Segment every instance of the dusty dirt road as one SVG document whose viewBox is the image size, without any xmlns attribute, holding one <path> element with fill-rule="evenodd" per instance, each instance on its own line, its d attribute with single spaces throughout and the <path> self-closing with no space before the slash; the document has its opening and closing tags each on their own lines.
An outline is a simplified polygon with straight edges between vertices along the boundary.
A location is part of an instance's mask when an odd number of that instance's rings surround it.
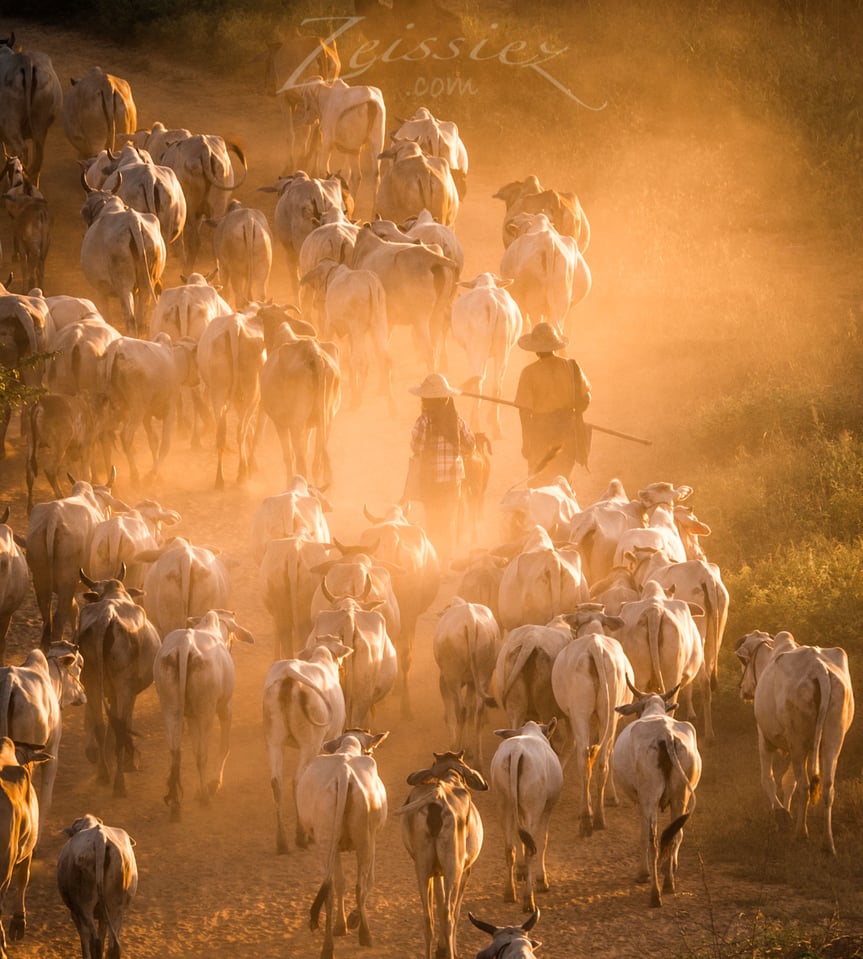
<svg viewBox="0 0 863 959">
<path fill-rule="evenodd" d="M 317 956 L 322 934 L 308 930 L 308 909 L 319 883 L 319 857 L 315 848 L 275 856 L 273 813 L 260 716 L 263 679 L 273 655 L 272 627 L 261 601 L 248 541 L 251 519 L 262 498 L 283 488 L 285 478 L 275 436 L 268 428 L 261 444 L 259 471 L 247 485 L 214 492 L 215 458 L 209 443 L 196 453 L 178 436 L 163 476 L 134 490 L 120 454 L 118 493 L 129 500 L 151 495 L 183 515 L 177 533 L 221 549 L 232 558 L 233 608 L 257 641 L 234 649 L 237 678 L 232 744 L 224 791 L 205 809 L 193 800 L 191 756 L 183 755 L 187 797 L 181 824 L 171 824 L 163 800 L 168 760 L 155 691 L 151 688 L 139 699 L 136 722 L 142 769 L 128 778 L 129 796 L 121 801 L 97 783 L 83 753 L 82 710 L 66 714 L 55 805 L 30 885 L 28 937 L 9 949 L 18 959 L 58 959 L 78 954 L 77 937 L 55 887 L 55 865 L 63 827 L 87 811 L 128 830 L 135 840 L 141 887 L 122 934 L 127 955 L 141 959 L 269 959 Z M 836 910 L 827 890 L 803 898 L 782 887 L 764 888 L 758 875 L 740 876 L 729 861 L 701 860 L 700 823 L 722 820 L 724 779 L 707 751 L 697 814 L 684 839 L 678 893 L 660 910 L 648 909 L 646 888 L 633 883 L 638 833 L 635 810 L 627 804 L 609 810 L 609 829 L 586 840 L 578 839 L 570 783 L 553 817 L 548 857 L 551 890 L 540 898 L 542 917 L 536 931 L 546 959 L 694 955 L 752 933 L 760 911 L 806 921 L 826 919 Z M 27 30 L 25 44 L 49 52 L 65 84 L 94 63 L 128 78 L 137 97 L 142 127 L 156 120 L 242 139 L 251 169 L 240 198 L 271 212 L 269 195 L 255 192 L 279 172 L 278 116 L 274 103 L 253 90 L 197 75 L 180 63 L 144 59 L 58 32 Z M 368 396 L 359 409 L 340 411 L 331 443 L 335 472 L 331 529 L 345 542 L 363 529 L 362 506 L 378 513 L 401 494 L 410 426 L 419 410 L 406 389 L 424 376 L 405 329 L 395 330 L 397 411 L 391 417 L 381 396 Z M 592 416 L 599 422 L 643 432 L 652 414 L 672 397 L 643 390 L 652 377 L 669 369 L 661 359 L 648 371 L 635 353 L 610 346 L 643 325 L 653 307 L 615 296 L 600 270 L 592 299 L 578 316 L 577 354 L 597 387 Z M 411 685 L 415 719 L 402 720 L 396 700 L 383 703 L 373 725 L 391 734 L 376 756 L 393 810 L 409 791 L 404 778 L 448 745 L 431 646 L 437 613 L 453 594 L 455 579 L 449 576 L 431 610 L 420 620 Z M 379 839 L 372 917 L 373 948 L 361 951 L 352 936 L 337 942 L 337 956 L 399 959 L 423 954 L 419 901 L 411 863 L 401 843 L 398 820 L 391 816 Z M 49 136 L 49 157 L 42 184 L 56 214 L 45 292 L 90 295 L 76 267 L 83 226 L 78 216 L 81 196 L 75 159 L 58 126 Z M 498 267 L 502 206 L 490 196 L 503 183 L 532 172 L 529 156 L 496 168 L 475 166 L 457 228 L 467 254 L 466 276 Z M 661 465 L 671 442 L 657 435 L 653 448 L 596 439 L 590 472 L 574 477 L 579 500 L 588 504 L 618 475 L 631 492 L 646 481 L 687 478 L 665 475 Z M 503 903 L 503 849 L 494 796 L 476 797 L 486 826 L 485 844 L 466 893 L 466 910 L 498 924 L 523 921 L 517 907 Z M 496 443 L 481 542 L 491 546 L 499 541 L 498 502 L 503 491 L 523 477 L 515 412 L 504 411 L 504 437 Z M 23 447 L 13 427 L 11 455 L 0 466 L 0 500 L 11 502 L 14 528 L 25 529 Z M 17 663 L 38 638 L 40 626 L 32 601 L 15 619 L 8 661 Z M 459 931 L 461 957 L 474 955 L 487 941 L 462 915 Z M 507 725 L 503 712 L 493 711 L 487 720 L 486 755 L 494 749 L 493 728 Z M 456 346 L 451 348 L 453 382 L 463 380 L 464 362 Z M 516 354 L 506 383 L 509 396 L 525 357 Z M 754 736 L 740 746 L 751 753 L 751 775 L 756 776 Z M 272 293 L 285 295 L 285 275 L 276 272 Z M 176 282 L 180 263 L 172 258 L 165 285 Z M 719 711 L 745 709 L 726 698 Z"/>
</svg>

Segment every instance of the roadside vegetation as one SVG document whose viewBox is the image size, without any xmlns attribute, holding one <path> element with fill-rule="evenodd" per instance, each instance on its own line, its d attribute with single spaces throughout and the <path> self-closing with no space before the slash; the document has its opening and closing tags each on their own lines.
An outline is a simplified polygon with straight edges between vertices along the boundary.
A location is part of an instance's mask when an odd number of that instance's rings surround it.
<svg viewBox="0 0 863 959">
<path fill-rule="evenodd" d="M 706 551 L 720 565 L 732 599 L 722 664 L 717 725 L 734 733 L 713 746 L 702 791 L 723 798 L 728 817 L 707 834 L 692 831 L 707 860 L 738 861 L 742 875 L 762 875 L 766 908 L 772 883 L 834 889 L 837 914 L 780 922 L 764 914 L 747 928 L 714 930 L 712 957 L 847 957 L 863 955 L 863 941 L 839 935 L 843 922 L 863 928 L 859 889 L 863 873 L 863 626 L 863 261 L 860 236 L 863 229 L 863 7 L 855 2 L 792 0 L 746 3 L 629 0 L 617 3 L 492 3 L 498 28 L 530 43 L 569 48 L 548 70 L 587 105 L 610 104 L 605 111 L 566 107 L 535 74 L 506 75 L 506 96 L 476 73 L 476 96 L 441 95 L 435 112 L 486 131 L 471 162 L 524 156 L 532 142 L 545 144 L 529 161 L 542 180 L 578 189 L 594 225 L 591 259 L 594 276 L 614 285 L 617 300 L 645 304 L 637 318 L 615 318 L 627 348 L 644 350 L 645 368 L 687 370 L 673 394 L 645 401 L 645 420 L 663 405 L 675 405 L 680 442 L 661 448 L 660 478 L 694 486 L 697 513 L 714 528 Z M 811 855 L 771 829 L 759 784 L 753 716 L 738 709 L 735 640 L 756 627 L 772 633 L 788 628 L 801 643 L 845 647 L 850 657 L 859 714 L 841 759 L 835 819 L 839 856 L 831 862 L 816 850 L 821 821 L 814 815 Z M 236 74 L 239 83 L 262 84 L 264 43 L 305 17 L 350 16 L 352 3 L 309 0 L 294 4 L 207 0 L 94 0 L 89 31 L 177 46 L 192 63 Z M 360 81 L 392 84 L 392 113 L 406 115 L 416 104 L 394 80 L 406 66 L 375 64 Z M 475 0 L 449 6 L 466 10 L 465 29 L 477 42 L 488 33 L 488 17 Z M 32 17 L 77 16 L 77 4 L 31 2 Z M 650 352 L 658 328 L 674 357 L 660 361 Z M 516 113 L 518 137 L 501 141 L 495 134 L 512 129 Z"/>
</svg>

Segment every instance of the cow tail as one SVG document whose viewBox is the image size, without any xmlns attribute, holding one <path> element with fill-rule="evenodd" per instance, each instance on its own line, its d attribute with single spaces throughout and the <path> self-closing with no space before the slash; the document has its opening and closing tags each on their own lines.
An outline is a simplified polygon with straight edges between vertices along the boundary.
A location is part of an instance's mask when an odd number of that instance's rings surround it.
<svg viewBox="0 0 863 959">
<path fill-rule="evenodd" d="M 648 645 L 651 667 L 651 681 L 653 685 L 653 691 L 664 692 L 665 688 L 661 667 L 659 652 L 663 614 L 662 610 L 657 608 L 649 608 L 646 615 L 647 622 Z"/>
<path fill-rule="evenodd" d="M 611 685 L 608 679 L 605 656 L 595 640 L 591 642 L 590 650 L 598 678 L 598 689 L 605 698 L 605 702 L 599 708 L 604 723 L 599 738 L 600 743 L 612 743 L 612 727 L 616 717 L 615 708 L 616 703 L 610 701 L 609 693 Z"/>
<path fill-rule="evenodd" d="M 660 836 L 659 849 L 659 861 L 661 862 L 668 858 L 672 851 L 671 845 L 673 840 L 694 811 L 696 803 L 695 791 L 681 763 L 677 750 L 677 741 L 670 731 L 666 731 L 665 737 L 659 742 L 660 748 L 664 750 L 671 764 L 682 778 L 688 793 L 688 801 L 684 805 L 685 811 L 665 828 Z"/>
<path fill-rule="evenodd" d="M 301 544 L 295 541 L 289 555 L 288 564 L 288 574 L 285 578 L 284 587 L 289 593 L 291 622 L 289 639 L 290 645 L 290 655 L 294 655 L 299 646 L 299 635 L 300 607 L 298 595 Z"/>
<path fill-rule="evenodd" d="M 831 697 L 831 681 L 829 672 L 820 662 L 816 679 L 819 693 L 819 703 L 812 752 L 812 767 L 809 779 L 809 801 L 816 805 L 821 797 L 821 758 L 820 754 L 825 724 Z"/>
<path fill-rule="evenodd" d="M 536 854 L 537 850 L 535 841 L 523 824 L 520 801 L 519 788 L 521 768 L 524 758 L 521 753 L 514 761 L 512 756 L 509 763 L 510 783 L 509 791 L 513 804 L 513 811 L 518 834 L 525 848 L 526 854 L 532 856 Z"/>
<path fill-rule="evenodd" d="M 310 912 L 310 929 L 317 929 L 320 911 L 331 890 L 336 863 L 336 859 L 339 853 L 339 842 L 343 825 L 350 787 L 350 772 L 346 765 L 342 765 L 335 780 L 336 793 L 330 839 L 325 868 L 325 877 L 313 902 Z"/>
<path fill-rule="evenodd" d="M 510 689 L 525 667 L 530 658 L 535 653 L 535 643 L 526 642 L 519 645 L 515 663 L 506 678 L 506 682 L 503 689 L 499 691 L 501 700 L 505 702 Z"/>
<path fill-rule="evenodd" d="M 145 272 L 146 283 L 150 299 L 154 301 L 159 299 L 154 285 L 152 272 L 147 252 L 147 246 L 144 239 L 141 221 L 136 217 L 134 233 L 135 245 Z"/>
<path fill-rule="evenodd" d="M 474 619 L 465 628 L 465 639 L 469 655 L 471 673 L 474 685 L 478 695 L 486 706 L 493 708 L 497 705 L 495 700 L 487 686 L 487 678 L 477 661 L 478 644 L 477 627 Z"/>
</svg>

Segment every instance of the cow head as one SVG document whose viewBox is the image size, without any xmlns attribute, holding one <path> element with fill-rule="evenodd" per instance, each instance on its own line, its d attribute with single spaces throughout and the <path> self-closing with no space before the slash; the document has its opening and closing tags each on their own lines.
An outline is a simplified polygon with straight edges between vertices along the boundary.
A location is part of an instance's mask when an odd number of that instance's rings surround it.
<svg viewBox="0 0 863 959">
<path fill-rule="evenodd" d="M 540 941 L 529 938 L 526 934 L 534 927 L 540 916 L 540 911 L 538 907 L 521 926 L 498 927 L 479 919 L 469 912 L 468 917 L 473 925 L 492 936 L 493 940 L 486 948 L 477 954 L 477 959 L 503 959 L 510 954 L 510 944 L 517 944 L 516 949 L 512 950 L 512 955 L 526 959 L 533 954 L 533 950 L 537 949 L 542 945 Z"/>
<path fill-rule="evenodd" d="M 64 642 L 52 644 L 46 655 L 50 677 L 61 709 L 66 706 L 87 704 L 87 697 L 80 677 L 83 669 L 83 658 L 77 646 Z"/>
</svg>

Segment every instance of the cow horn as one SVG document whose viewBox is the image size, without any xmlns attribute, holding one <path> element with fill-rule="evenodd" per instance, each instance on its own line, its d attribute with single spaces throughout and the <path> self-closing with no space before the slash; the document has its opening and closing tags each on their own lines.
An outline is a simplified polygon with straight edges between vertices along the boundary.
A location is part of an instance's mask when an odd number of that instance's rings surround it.
<svg viewBox="0 0 863 959">
<path fill-rule="evenodd" d="M 118 572 L 117 579 L 122 583 L 125 579 L 127 571 L 126 565 L 124 561 L 121 561 L 120 567 Z"/>
<path fill-rule="evenodd" d="M 492 936 L 494 936 L 497 930 L 497 927 L 476 917 L 470 912 L 468 912 L 468 917 L 471 923 L 481 930 Z M 530 922 L 529 918 L 526 922 Z"/>
<path fill-rule="evenodd" d="M 365 577 L 365 582 L 363 590 L 359 598 L 361 602 L 366 600 L 372 588 L 372 579 L 367 573 Z"/>
<path fill-rule="evenodd" d="M 363 513 L 365 517 L 368 521 L 374 525 L 384 522 L 382 517 L 377 517 L 370 513 L 366 505 L 364 503 L 363 509 Z"/>
<path fill-rule="evenodd" d="M 640 699 L 644 698 L 649 694 L 641 691 L 636 688 L 630 680 L 627 674 L 626 681 L 627 685 L 630 690 L 636 698 Z"/>
<path fill-rule="evenodd" d="M 105 485 L 110 489 L 113 485 L 116 480 L 117 474 L 117 470 L 116 465 L 112 465 L 108 479 Z"/>
<path fill-rule="evenodd" d="M 530 931 L 540 918 L 540 909 L 537 907 L 529 918 L 522 924 L 521 929 L 526 932 Z"/>
<path fill-rule="evenodd" d="M 678 692 L 681 686 L 681 683 L 677 683 L 672 689 L 665 692 L 661 694 L 664 701 L 667 702 L 674 698 Z"/>
<path fill-rule="evenodd" d="M 87 576 L 82 567 L 79 570 L 79 575 L 80 579 L 88 588 L 93 589 L 97 586 L 97 582 L 91 579 Z"/>
<path fill-rule="evenodd" d="M 337 602 L 337 598 L 332 594 L 327 586 L 326 580 L 326 576 L 325 574 L 321 581 L 321 589 L 324 596 L 329 603 L 333 604 Z"/>
<path fill-rule="evenodd" d="M 0 518 L 0 525 L 7 523 L 10 513 L 10 508 L 8 505 Z"/>
</svg>

